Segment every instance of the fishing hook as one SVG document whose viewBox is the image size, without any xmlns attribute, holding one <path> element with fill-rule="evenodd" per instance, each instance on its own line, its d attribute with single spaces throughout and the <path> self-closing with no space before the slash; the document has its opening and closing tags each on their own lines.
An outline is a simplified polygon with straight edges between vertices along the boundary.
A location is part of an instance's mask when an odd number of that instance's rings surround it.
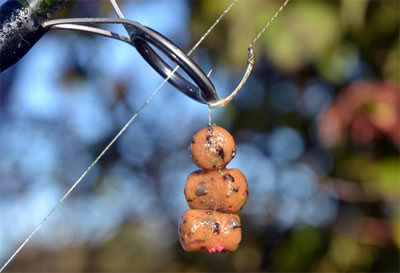
<svg viewBox="0 0 400 273">
<path fill-rule="evenodd" d="M 257 38 L 248 46 L 247 66 L 245 72 L 241 80 L 237 86 L 231 93 L 231 94 L 224 98 L 222 98 L 208 102 L 209 110 L 212 108 L 218 108 L 226 106 L 236 95 L 243 86 L 247 80 L 251 73 L 255 63 L 255 56 L 253 48 L 253 46 Z M 125 18 L 116 1 L 117 0 L 110 0 L 110 2 L 116 14 L 119 18 L 123 19 Z M 124 25 L 124 26 L 128 33 L 130 33 L 129 25 Z M 211 69 L 207 76 L 208 78 L 211 73 Z"/>
<path fill-rule="evenodd" d="M 223 107 L 229 103 L 242 87 L 251 73 L 255 60 L 252 45 L 248 49 L 247 67 L 242 79 L 230 95 L 224 98 L 218 98 L 214 85 L 193 60 L 171 41 L 156 31 L 137 22 L 124 18 L 118 6 L 114 0 L 110 0 L 119 18 L 115 19 L 109 18 L 79 18 L 48 20 L 42 16 L 37 16 L 36 6 L 23 6 L 14 0 L 8 0 L 0 7 L 1 21 L 0 38 L 1 60 L 1 72 L 16 62 L 50 29 L 59 29 L 81 31 L 116 39 L 129 44 L 137 49 L 139 53 L 162 77 L 167 78 L 170 83 L 184 94 L 197 101 L 206 104 L 211 108 Z M 99 28 L 85 25 L 85 24 L 101 23 L 122 24 L 126 29 L 130 37 L 125 36 Z M 153 48 L 154 46 L 186 72 L 194 83 L 190 82 L 170 67 Z M 52 13 L 61 6 L 64 0 L 52 7 Z M 36 0 L 35 5 L 41 4 L 41 0 Z"/>
<path fill-rule="evenodd" d="M 244 75 L 243 75 L 241 80 L 234 90 L 227 97 L 218 99 L 214 101 L 208 102 L 209 107 L 212 108 L 220 108 L 226 106 L 237 94 L 243 86 L 252 72 L 255 62 L 255 56 L 254 52 L 253 47 L 251 44 L 248 48 L 247 65 Z"/>
<path fill-rule="evenodd" d="M 57 25 L 64 25 L 63 29 L 79 30 L 113 38 L 118 39 L 127 43 L 127 38 L 121 35 L 99 29 L 79 25 L 82 24 L 105 23 L 124 24 L 129 31 L 130 37 L 130 44 L 135 47 L 144 59 L 160 74 L 165 78 L 169 77 L 169 82 L 186 95 L 202 103 L 207 103 L 212 100 L 217 100 L 218 98 L 216 94 L 215 87 L 209 79 L 193 60 L 171 41 L 156 31 L 137 22 L 128 19 L 98 18 L 72 18 L 68 19 L 59 19 L 47 21 L 42 24 L 42 28 L 50 28 Z M 153 45 L 181 67 L 186 72 L 196 85 L 189 82 L 178 73 L 172 73 L 172 69 L 152 48 L 149 44 Z M 76 24 L 71 28 L 71 24 Z"/>
</svg>

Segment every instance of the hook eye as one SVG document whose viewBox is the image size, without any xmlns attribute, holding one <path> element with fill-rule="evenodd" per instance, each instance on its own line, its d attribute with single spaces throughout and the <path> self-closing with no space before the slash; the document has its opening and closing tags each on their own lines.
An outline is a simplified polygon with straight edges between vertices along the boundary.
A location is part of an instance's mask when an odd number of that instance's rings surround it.
<svg viewBox="0 0 400 273">
<path fill-rule="evenodd" d="M 168 80 L 171 84 L 183 93 L 193 99 L 202 103 L 207 104 L 208 102 L 218 100 L 214 85 L 212 83 L 206 75 L 189 56 L 186 55 L 181 49 L 168 39 L 153 29 L 143 26 L 136 26 L 133 33 L 130 33 L 132 41 L 134 45 L 140 54 L 162 77 L 166 78 L 170 76 Z M 167 56 L 171 60 L 180 66 L 189 76 L 195 84 L 193 84 L 177 73 L 172 74 L 173 69 L 157 54 L 149 44 L 153 45 Z"/>
</svg>

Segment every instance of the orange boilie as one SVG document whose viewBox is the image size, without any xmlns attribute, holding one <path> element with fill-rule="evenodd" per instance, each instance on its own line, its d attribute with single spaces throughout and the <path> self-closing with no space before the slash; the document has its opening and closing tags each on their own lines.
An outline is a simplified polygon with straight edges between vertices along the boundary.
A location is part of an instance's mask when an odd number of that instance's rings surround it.
<svg viewBox="0 0 400 273">
<path fill-rule="evenodd" d="M 196 209 L 215 210 L 228 213 L 236 213 L 241 210 L 247 200 L 248 188 L 246 179 L 240 171 L 236 169 L 223 169 L 215 171 L 200 170 L 192 172 L 187 179 L 184 192 L 185 196 L 190 208 Z"/>
<path fill-rule="evenodd" d="M 192 139 L 191 148 L 191 154 L 193 162 L 203 169 L 210 170 L 214 170 L 222 168 L 234 158 L 236 152 L 234 139 L 230 133 L 223 128 L 218 126 L 214 125 L 206 127 L 197 132 Z"/>
<path fill-rule="evenodd" d="M 241 238 L 241 226 L 239 217 L 237 214 L 243 207 L 247 200 L 248 192 L 248 187 L 246 179 L 240 170 L 234 169 L 225 169 L 226 165 L 230 162 L 235 155 L 236 151 L 234 139 L 230 133 L 221 127 L 214 125 L 206 127 L 196 133 L 192 140 L 191 147 L 191 154 L 193 162 L 204 169 L 192 172 L 187 179 L 184 192 L 187 201 L 191 209 L 187 210 L 181 218 L 179 226 L 179 234 L 182 247 L 187 251 L 193 251 L 206 250 L 210 253 L 223 251 L 228 252 L 235 251 L 239 245 Z"/>
<path fill-rule="evenodd" d="M 185 214 L 181 217 L 179 231 L 181 246 L 187 251 L 193 251 L 208 250 L 212 252 L 213 247 L 217 252 L 222 246 L 224 251 L 229 252 L 236 250 L 241 240 L 241 227 L 240 220 L 237 214 L 230 214 L 207 210 L 194 209 L 190 209 L 185 211 Z"/>
</svg>

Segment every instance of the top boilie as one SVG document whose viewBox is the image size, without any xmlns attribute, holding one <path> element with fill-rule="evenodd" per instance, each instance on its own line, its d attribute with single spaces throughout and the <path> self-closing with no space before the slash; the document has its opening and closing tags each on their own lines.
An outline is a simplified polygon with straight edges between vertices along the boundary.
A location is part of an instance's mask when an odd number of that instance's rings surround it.
<svg viewBox="0 0 400 273">
<path fill-rule="evenodd" d="M 225 167 L 234 157 L 236 152 L 234 139 L 230 133 L 221 127 L 218 126 L 214 125 L 206 127 L 202 129 L 193 137 L 191 145 L 191 154 L 193 162 L 203 169 L 208 170 L 216 170 Z"/>
</svg>

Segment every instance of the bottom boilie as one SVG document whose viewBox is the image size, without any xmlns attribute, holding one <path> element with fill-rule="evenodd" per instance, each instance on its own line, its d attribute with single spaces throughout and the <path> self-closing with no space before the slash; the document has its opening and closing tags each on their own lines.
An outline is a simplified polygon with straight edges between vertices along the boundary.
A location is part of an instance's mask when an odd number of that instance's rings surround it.
<svg viewBox="0 0 400 273">
<path fill-rule="evenodd" d="M 236 214 L 223 213 L 209 210 L 190 209 L 185 211 L 185 213 L 181 218 L 179 226 L 179 236 L 182 247 L 187 251 L 192 251 L 207 250 L 210 252 L 231 252 L 236 250 L 240 244 L 242 233 L 239 216 Z"/>
</svg>

